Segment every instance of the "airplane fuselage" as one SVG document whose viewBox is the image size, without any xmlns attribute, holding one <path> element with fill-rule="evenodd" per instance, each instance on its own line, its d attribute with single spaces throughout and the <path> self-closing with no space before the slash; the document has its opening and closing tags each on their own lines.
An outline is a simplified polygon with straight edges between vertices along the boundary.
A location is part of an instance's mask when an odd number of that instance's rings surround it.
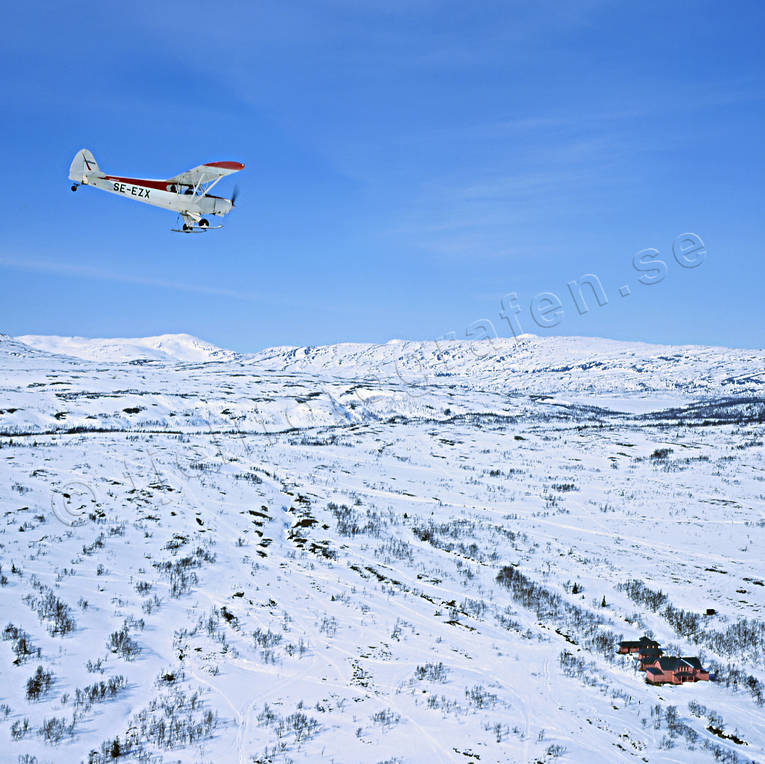
<svg viewBox="0 0 765 764">
<path fill-rule="evenodd" d="M 151 205 L 171 210 L 181 214 L 225 216 L 231 209 L 231 202 L 227 199 L 210 195 L 199 196 L 192 193 L 181 193 L 169 190 L 169 188 L 180 188 L 165 181 L 127 178 L 106 175 L 102 176 L 91 174 L 82 178 L 82 184 L 127 197 Z"/>
</svg>

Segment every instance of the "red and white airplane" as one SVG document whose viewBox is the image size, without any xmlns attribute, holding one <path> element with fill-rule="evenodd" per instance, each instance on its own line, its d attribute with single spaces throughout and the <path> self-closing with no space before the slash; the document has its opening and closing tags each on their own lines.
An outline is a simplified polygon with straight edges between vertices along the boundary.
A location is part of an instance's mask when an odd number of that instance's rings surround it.
<svg viewBox="0 0 765 764">
<path fill-rule="evenodd" d="M 73 182 L 72 191 L 76 191 L 79 185 L 86 185 L 117 194 L 148 204 L 177 212 L 182 220 L 182 227 L 170 230 L 186 233 L 199 232 L 224 226 L 210 226 L 207 216 L 224 216 L 230 212 L 235 203 L 237 192 L 236 187 L 230 199 L 210 195 L 210 191 L 223 177 L 245 169 L 242 163 L 231 161 L 221 161 L 204 164 L 165 180 L 141 179 L 108 175 L 100 170 L 91 152 L 86 149 L 80 149 L 71 163 L 69 177 Z"/>
</svg>

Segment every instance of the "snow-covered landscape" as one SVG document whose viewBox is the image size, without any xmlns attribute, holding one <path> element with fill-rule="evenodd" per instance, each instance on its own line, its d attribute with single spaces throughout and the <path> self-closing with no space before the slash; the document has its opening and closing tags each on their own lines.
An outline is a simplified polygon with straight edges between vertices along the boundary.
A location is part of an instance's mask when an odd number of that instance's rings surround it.
<svg viewBox="0 0 765 764">
<path fill-rule="evenodd" d="M 21 762 L 187 761 L 192 762 L 751 762 L 765 759 L 765 350 L 663 346 L 574 337 L 280 347 L 245 356 L 185 335 L 119 340 L 0 335 L 1 605 L 0 759 Z M 617 654 L 618 642 L 652 635 L 670 656 L 698 656 L 712 681 L 650 686 L 633 656 Z"/>
</svg>

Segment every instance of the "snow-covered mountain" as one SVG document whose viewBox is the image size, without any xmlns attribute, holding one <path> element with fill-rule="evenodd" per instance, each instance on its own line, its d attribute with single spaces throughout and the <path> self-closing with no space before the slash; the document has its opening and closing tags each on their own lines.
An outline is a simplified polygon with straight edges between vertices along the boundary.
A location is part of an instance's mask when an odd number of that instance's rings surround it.
<svg viewBox="0 0 765 764">
<path fill-rule="evenodd" d="M 293 372 L 300 371 L 337 377 L 395 379 L 411 385 L 446 384 L 464 381 L 488 389 L 546 394 L 562 391 L 600 393 L 615 391 L 628 394 L 667 391 L 689 395 L 720 392 L 732 386 L 738 390 L 763 391 L 765 383 L 765 351 L 698 346 L 670 346 L 584 337 L 542 337 L 524 335 L 519 337 L 477 341 L 446 340 L 440 341 L 393 341 L 383 344 L 348 343 L 314 347 L 279 347 L 267 349 L 253 356 L 250 362 L 259 368 Z"/>
<path fill-rule="evenodd" d="M 584 337 L 538 337 L 533 335 L 478 341 L 451 340 L 429 341 L 392 340 L 384 344 L 364 343 L 342 343 L 328 346 L 274 347 L 249 355 L 221 348 L 187 334 L 167 334 L 156 337 L 113 339 L 27 335 L 15 337 L 14 353 L 24 353 L 18 342 L 41 351 L 101 362 L 151 360 L 165 363 L 222 361 L 244 363 L 260 371 L 301 372 L 324 377 L 395 381 L 408 386 L 463 384 L 501 391 L 544 394 L 567 393 L 606 395 L 614 390 L 631 397 L 662 391 L 681 396 L 750 392 L 761 393 L 765 385 L 765 350 L 736 349 L 700 346 L 671 346 Z"/>
<path fill-rule="evenodd" d="M 49 355 L 47 351 L 38 349 L 29 344 L 25 343 L 18 338 L 14 338 L 4 334 L 0 334 L 0 357 L 7 359 L 15 359 L 36 357 L 43 358 Z"/>
<path fill-rule="evenodd" d="M 138 338 L 95 338 L 30 335 L 18 336 L 16 340 L 33 348 L 55 354 L 60 354 L 98 362 L 116 362 L 140 360 L 152 360 L 166 362 L 191 362 L 230 361 L 238 359 L 241 355 L 233 351 L 224 349 L 187 334 L 164 334 L 158 336 Z"/>
</svg>

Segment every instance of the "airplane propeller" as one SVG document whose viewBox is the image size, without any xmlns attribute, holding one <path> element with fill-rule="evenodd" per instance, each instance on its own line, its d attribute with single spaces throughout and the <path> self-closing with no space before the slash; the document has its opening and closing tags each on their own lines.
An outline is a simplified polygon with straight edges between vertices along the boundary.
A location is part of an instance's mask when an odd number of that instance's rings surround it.
<svg viewBox="0 0 765 764">
<path fill-rule="evenodd" d="M 235 185 L 233 191 L 230 201 L 231 201 L 232 207 L 235 206 L 235 203 L 239 193 L 239 189 L 238 185 Z"/>
</svg>

